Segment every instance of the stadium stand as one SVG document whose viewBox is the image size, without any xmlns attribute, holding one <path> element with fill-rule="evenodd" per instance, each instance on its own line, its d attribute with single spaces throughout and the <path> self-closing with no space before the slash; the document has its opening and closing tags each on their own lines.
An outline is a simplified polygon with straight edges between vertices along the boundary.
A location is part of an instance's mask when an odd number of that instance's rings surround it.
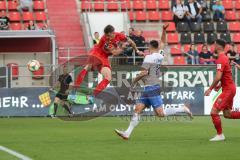
<svg viewBox="0 0 240 160">
<path fill-rule="evenodd" d="M 155 23 L 169 22 L 170 26 L 167 30 L 167 41 L 169 45 L 180 45 L 180 48 L 186 51 L 185 47 L 193 42 L 199 44 L 207 42 L 206 43 L 211 46 L 216 38 L 223 38 L 229 43 L 233 42 L 235 43 L 239 43 L 240 13 L 240 1 L 232 0 L 224 0 L 223 5 L 226 10 L 226 21 L 217 22 L 213 21 L 212 14 L 210 8 L 210 2 L 208 1 L 209 10 L 205 11 L 203 14 L 203 22 L 200 24 L 194 22 L 189 25 L 187 22 L 180 22 L 176 27 L 173 22 L 173 15 L 171 9 L 171 1 L 163 0 L 98 0 L 94 1 L 90 0 L 79 0 L 77 4 L 81 12 L 100 12 L 104 11 L 109 12 L 115 12 L 117 11 L 128 12 L 130 21 L 134 24 L 142 23 L 147 24 Z M 34 8 L 33 12 L 24 11 L 22 16 L 17 10 L 17 4 L 11 0 L 0 1 L 0 9 L 5 10 L 9 16 L 11 21 L 10 26 L 12 30 L 19 30 L 24 29 L 29 20 L 33 20 L 38 26 L 42 27 L 46 22 L 55 31 L 57 38 L 57 43 L 59 48 L 73 47 L 85 47 L 84 44 L 83 35 L 80 23 L 79 13 L 76 7 L 76 1 L 72 0 L 64 1 L 66 0 L 34 0 Z M 161 37 L 155 33 L 159 31 L 152 30 L 154 31 L 147 30 L 144 34 L 146 40 L 157 39 Z M 87 52 L 82 49 L 70 52 L 74 56 Z M 60 50 L 58 54 L 65 58 L 67 55 L 66 51 Z M 174 56 L 176 51 L 172 50 L 172 56 Z M 58 61 L 62 63 L 67 59 Z M 66 6 L 70 9 L 65 10 Z M 70 12 L 72 14 L 66 14 Z"/>
</svg>

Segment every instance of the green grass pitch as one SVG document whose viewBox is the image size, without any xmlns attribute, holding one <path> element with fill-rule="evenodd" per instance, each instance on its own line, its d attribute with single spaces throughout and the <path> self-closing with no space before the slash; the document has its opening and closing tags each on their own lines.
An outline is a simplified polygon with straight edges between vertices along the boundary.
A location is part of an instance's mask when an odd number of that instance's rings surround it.
<svg viewBox="0 0 240 160">
<path fill-rule="evenodd" d="M 124 141 L 112 131 L 116 128 L 126 128 L 129 122 L 118 117 L 108 117 L 106 118 L 99 118 L 88 121 L 77 121 L 71 122 L 58 119 L 40 118 L 4 118 L 0 119 L 0 145 L 9 148 L 36 160 L 151 160 L 230 160 L 240 160 L 240 121 L 236 120 L 229 120 L 223 119 L 224 132 L 227 139 L 223 142 L 209 142 L 208 139 L 215 135 L 215 131 L 212 125 L 210 117 L 196 117 L 192 122 L 186 121 L 161 121 L 157 120 L 153 121 L 143 122 L 135 129 L 130 140 Z M 16 158 L 0 150 L 0 160 L 11 160 Z"/>
</svg>

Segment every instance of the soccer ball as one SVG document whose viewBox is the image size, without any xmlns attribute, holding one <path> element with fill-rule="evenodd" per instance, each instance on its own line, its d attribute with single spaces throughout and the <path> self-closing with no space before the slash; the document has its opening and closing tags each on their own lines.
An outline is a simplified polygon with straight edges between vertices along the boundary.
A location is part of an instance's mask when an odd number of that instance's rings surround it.
<svg viewBox="0 0 240 160">
<path fill-rule="evenodd" d="M 40 68 L 40 64 L 39 61 L 35 60 L 32 60 L 28 62 L 27 66 L 29 71 L 33 72 L 38 70 Z"/>
</svg>

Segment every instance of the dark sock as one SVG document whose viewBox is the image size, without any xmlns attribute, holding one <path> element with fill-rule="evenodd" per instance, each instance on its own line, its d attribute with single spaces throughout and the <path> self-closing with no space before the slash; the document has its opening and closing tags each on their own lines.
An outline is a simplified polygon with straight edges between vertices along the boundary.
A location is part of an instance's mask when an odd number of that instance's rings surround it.
<svg viewBox="0 0 240 160">
<path fill-rule="evenodd" d="M 65 104 L 64 103 L 63 108 L 68 111 L 69 114 L 73 114 L 72 113 L 69 106 Z"/>
<path fill-rule="evenodd" d="M 58 105 L 57 103 L 54 103 L 54 111 L 53 115 L 56 115 L 57 111 Z"/>
</svg>

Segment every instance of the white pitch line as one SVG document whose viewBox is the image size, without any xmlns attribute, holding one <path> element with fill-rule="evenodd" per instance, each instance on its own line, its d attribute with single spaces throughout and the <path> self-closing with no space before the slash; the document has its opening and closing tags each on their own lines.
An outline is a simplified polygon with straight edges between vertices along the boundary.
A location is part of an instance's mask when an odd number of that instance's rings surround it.
<svg viewBox="0 0 240 160">
<path fill-rule="evenodd" d="M 0 150 L 4 151 L 22 160 L 32 160 L 32 159 L 15 151 L 10 149 L 3 146 L 0 146 Z"/>
</svg>

